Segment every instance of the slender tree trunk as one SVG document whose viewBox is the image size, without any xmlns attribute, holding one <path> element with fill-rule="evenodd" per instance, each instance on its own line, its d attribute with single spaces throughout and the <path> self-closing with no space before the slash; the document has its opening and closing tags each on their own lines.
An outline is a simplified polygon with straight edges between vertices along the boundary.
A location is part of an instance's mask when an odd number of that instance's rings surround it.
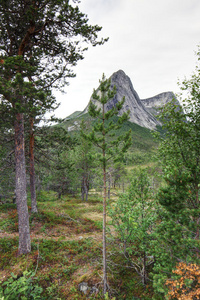
<svg viewBox="0 0 200 300">
<path fill-rule="evenodd" d="M 29 223 L 29 218 L 27 202 L 26 183 L 26 171 L 25 160 L 24 137 L 24 122 L 22 113 L 17 113 L 15 122 L 14 126 L 15 130 L 15 157 L 16 179 L 16 199 L 18 216 L 19 238 L 19 248 L 18 250 L 19 254 L 28 254 L 31 250 L 30 234 Z"/>
<path fill-rule="evenodd" d="M 196 207 L 199 208 L 199 186 L 197 181 L 196 186 Z M 196 220 L 197 227 L 196 236 L 195 238 L 198 240 L 199 240 L 199 227 L 200 217 L 198 216 Z M 195 178 L 196 180 L 196 175 Z"/>
<path fill-rule="evenodd" d="M 88 200 L 88 189 L 86 189 L 86 203 Z"/>
<path fill-rule="evenodd" d="M 143 257 L 143 280 L 142 278 L 143 285 L 146 285 L 147 283 L 147 276 L 146 271 L 147 273 L 146 268 L 146 254 L 144 250 Z"/>
<path fill-rule="evenodd" d="M 106 294 L 107 290 L 107 266 L 106 247 L 106 165 L 105 146 L 105 138 L 104 121 L 105 123 L 104 114 L 104 104 L 103 106 L 103 135 L 104 139 L 103 146 L 103 182 L 104 186 L 103 203 L 103 287 L 104 295 Z"/>
<path fill-rule="evenodd" d="M 85 175 L 83 175 L 82 182 L 81 192 L 82 196 L 82 201 L 84 201 L 85 193 L 86 195 L 86 202 L 87 200 L 87 193 L 86 180 Z"/>
<path fill-rule="evenodd" d="M 106 169 L 105 164 L 103 169 L 104 187 L 103 204 L 103 283 L 104 289 L 103 287 L 104 292 L 104 296 L 106 294 L 107 290 L 107 267 L 106 250 Z"/>
<path fill-rule="evenodd" d="M 111 177 L 109 173 L 108 186 L 108 199 L 110 199 L 110 195 L 111 183 Z"/>
<path fill-rule="evenodd" d="M 82 201 L 84 201 L 85 190 L 84 183 L 84 176 L 82 179 L 81 187 L 81 191 Z"/>
<path fill-rule="evenodd" d="M 88 201 L 88 197 L 89 189 L 88 177 L 87 176 L 85 183 L 85 189 L 86 199 L 86 203 Z"/>
<path fill-rule="evenodd" d="M 82 201 L 84 201 L 84 187 L 82 185 L 81 189 L 81 193 Z"/>
<path fill-rule="evenodd" d="M 62 195 L 62 191 L 60 190 L 58 194 L 58 199 L 60 200 Z"/>
<path fill-rule="evenodd" d="M 30 117 L 30 143 L 29 147 L 30 165 L 30 182 L 31 200 L 31 211 L 32 213 L 36 213 L 38 212 L 37 207 L 36 195 L 35 182 L 35 173 L 34 156 L 34 138 L 33 123 L 33 119 L 34 118 Z"/>
</svg>

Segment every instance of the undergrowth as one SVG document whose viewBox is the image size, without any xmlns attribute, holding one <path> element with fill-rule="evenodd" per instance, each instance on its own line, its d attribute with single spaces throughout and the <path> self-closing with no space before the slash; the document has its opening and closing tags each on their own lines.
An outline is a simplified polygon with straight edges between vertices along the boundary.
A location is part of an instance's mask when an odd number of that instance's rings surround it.
<svg viewBox="0 0 200 300">
<path fill-rule="evenodd" d="M 32 299 L 56 299 L 54 300 L 65 299 L 71 300 L 80 299 L 103 299 L 102 293 L 102 199 L 96 195 L 91 195 L 91 199 L 86 203 L 77 198 L 69 197 L 62 197 L 59 201 L 56 197 L 56 194 L 50 193 L 48 201 L 48 192 L 40 194 L 38 205 L 38 214 L 30 214 L 31 242 L 32 251 L 27 255 L 18 256 L 18 229 L 16 208 L 16 204 L 1 204 L 0 211 L 4 217 L 0 219 L 0 231 L 4 235 L 0 240 L 0 274 L 2 283 L 0 292 L 4 293 L 9 281 L 17 288 L 24 284 L 24 293 L 34 292 L 39 294 L 38 298 L 29 298 Z M 123 258 L 118 256 L 110 256 L 113 245 L 109 243 L 109 237 L 108 239 L 109 271 L 108 278 L 112 293 L 108 299 L 116 298 L 116 300 L 151 299 L 152 293 L 152 289 L 151 285 L 146 289 L 140 284 L 137 275 L 134 271 L 123 268 Z M 96 294 L 89 294 L 85 295 L 79 291 L 78 286 L 80 282 L 87 282 L 90 287 L 95 286 L 100 291 Z M 30 299 L 28 298 L 18 298 L 21 299 Z"/>
</svg>

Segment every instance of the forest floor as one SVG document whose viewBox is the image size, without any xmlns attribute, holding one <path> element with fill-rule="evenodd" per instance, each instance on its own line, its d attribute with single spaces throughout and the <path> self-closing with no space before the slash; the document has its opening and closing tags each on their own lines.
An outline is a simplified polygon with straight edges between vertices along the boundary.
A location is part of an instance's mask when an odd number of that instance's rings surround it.
<svg viewBox="0 0 200 300">
<path fill-rule="evenodd" d="M 0 281 L 4 281 L 10 277 L 11 272 L 20 277 L 25 270 L 36 272 L 34 279 L 35 283 L 39 284 L 43 289 L 44 299 L 67 299 L 71 300 L 80 299 L 102 299 L 102 200 L 101 196 L 97 194 L 90 195 L 87 203 L 81 201 L 79 197 L 63 196 L 59 201 L 53 192 L 42 192 L 38 197 L 38 214 L 30 214 L 31 245 L 32 249 L 31 253 L 27 255 L 18 256 L 18 223 L 16 205 L 7 203 L 0 205 Z M 108 245 L 109 267 L 108 278 L 112 293 L 118 300 L 125 299 L 152 299 L 152 290 L 151 286 L 144 288 L 139 281 L 137 274 L 130 270 L 123 268 L 123 258 L 115 253 L 115 245 L 117 238 L 111 225 L 111 220 L 108 216 L 107 222 L 110 229 L 108 236 Z M 95 287 L 100 291 L 96 294 L 88 294 L 86 295 L 79 291 L 78 287 L 81 282 L 87 282 L 89 287 Z M 113 201 L 116 197 L 116 193 L 113 193 Z"/>
</svg>

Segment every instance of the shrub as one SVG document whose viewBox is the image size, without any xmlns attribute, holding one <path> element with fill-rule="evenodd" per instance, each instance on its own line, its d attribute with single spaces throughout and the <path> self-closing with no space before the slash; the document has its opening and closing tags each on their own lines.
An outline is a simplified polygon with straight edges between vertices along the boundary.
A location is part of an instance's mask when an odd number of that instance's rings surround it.
<svg viewBox="0 0 200 300">
<path fill-rule="evenodd" d="M 166 281 L 166 285 L 168 288 L 168 292 L 167 299 L 183 299 L 188 300 L 199 299 L 200 293 L 200 268 L 198 265 L 194 264 L 186 264 L 182 262 L 177 265 L 176 270 L 173 271 L 173 278 Z"/>
<path fill-rule="evenodd" d="M 36 273 L 25 271 L 22 276 L 18 278 L 16 274 L 11 273 L 11 277 L 0 286 L 0 300 L 17 300 L 15 299 L 31 300 L 42 299 L 41 294 L 43 290 L 43 289 L 36 284 L 35 286 L 33 283 L 33 278 L 35 274 Z"/>
</svg>

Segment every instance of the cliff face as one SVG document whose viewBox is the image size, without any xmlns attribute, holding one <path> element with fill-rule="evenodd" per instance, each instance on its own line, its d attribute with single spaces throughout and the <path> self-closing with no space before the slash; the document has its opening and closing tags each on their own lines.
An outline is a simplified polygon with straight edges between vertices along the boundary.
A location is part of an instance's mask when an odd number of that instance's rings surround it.
<svg viewBox="0 0 200 300">
<path fill-rule="evenodd" d="M 160 107 L 170 101 L 174 98 L 174 93 L 170 92 L 163 93 L 151 98 L 141 100 L 137 93 L 134 89 L 131 81 L 129 77 L 121 70 L 119 70 L 110 77 L 111 81 L 111 89 L 115 84 L 117 92 L 115 96 L 106 106 L 106 110 L 108 110 L 114 106 L 115 106 L 117 102 L 122 100 L 123 97 L 125 97 L 125 102 L 123 107 L 119 114 L 120 116 L 124 112 L 130 110 L 130 117 L 129 121 L 150 129 L 155 129 L 156 125 L 161 125 L 154 115 L 156 115 L 156 108 Z M 98 101 L 91 98 L 90 99 L 98 108 L 102 106 Z M 87 113 L 89 104 L 86 108 L 83 113 Z"/>
<path fill-rule="evenodd" d="M 145 99 L 141 99 L 141 101 L 145 107 L 151 114 L 156 115 L 158 114 L 158 110 L 157 109 L 163 106 L 169 102 L 173 100 L 175 100 L 178 106 L 179 105 L 180 105 L 175 96 L 173 92 L 165 92 L 160 94 L 159 94 L 153 97 Z"/>
</svg>

